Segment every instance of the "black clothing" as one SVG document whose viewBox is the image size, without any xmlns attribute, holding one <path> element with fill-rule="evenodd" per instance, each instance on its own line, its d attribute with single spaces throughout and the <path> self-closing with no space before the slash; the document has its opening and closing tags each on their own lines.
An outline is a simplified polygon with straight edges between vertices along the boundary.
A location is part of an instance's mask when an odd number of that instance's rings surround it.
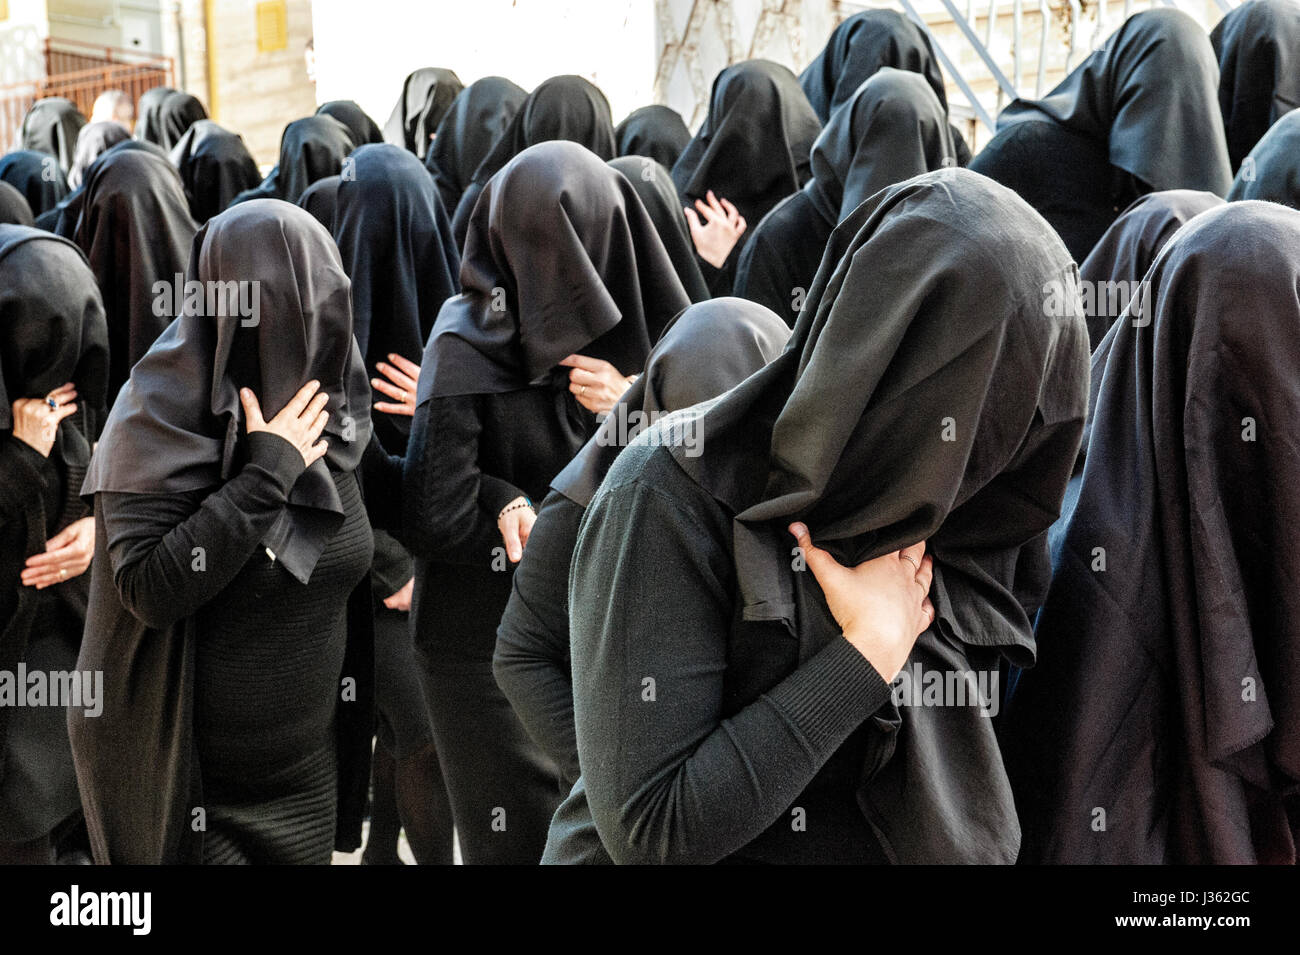
<svg viewBox="0 0 1300 955">
<path fill-rule="evenodd" d="M 1228 194 L 1229 201 L 1257 199 L 1300 208 L 1300 156 L 1297 152 L 1300 147 L 1300 110 L 1293 110 L 1274 123 L 1249 153 L 1249 162 L 1243 164 L 1236 177 Z"/>
<path fill-rule="evenodd" d="M 79 188 L 90 165 L 101 155 L 113 146 L 130 139 L 130 134 L 124 125 L 114 121 L 92 122 L 83 127 L 78 134 L 73 162 L 67 176 L 68 188 L 75 190 Z"/>
<path fill-rule="evenodd" d="M 237 195 L 229 205 L 261 198 L 274 198 L 296 204 L 306 188 L 320 179 L 341 173 L 345 159 L 352 151 L 355 145 L 346 126 L 329 116 L 322 115 L 299 119 L 287 125 L 282 136 L 279 163 L 260 184 Z"/>
<path fill-rule="evenodd" d="M 307 211 L 328 230 L 332 229 L 337 203 L 338 192 L 342 176 L 336 175 L 318 180 L 306 189 L 296 204 Z"/>
<path fill-rule="evenodd" d="M 60 97 L 49 97 L 36 101 L 25 115 L 20 130 L 20 149 L 32 150 L 56 157 L 63 172 L 67 173 L 72 167 L 76 143 L 79 132 L 88 122 L 71 101 Z"/>
<path fill-rule="evenodd" d="M 672 263 L 675 271 L 691 302 L 700 302 L 710 299 L 711 295 L 700 268 L 700 262 L 693 244 L 683 210 L 683 205 L 674 185 L 669 170 L 651 158 L 627 156 L 613 159 L 608 164 L 623 174 L 641 200 Z"/>
<path fill-rule="evenodd" d="M 473 82 L 458 95 L 437 127 L 436 134 L 425 160 L 426 167 L 433 177 L 447 215 L 454 215 L 464 191 L 470 183 L 479 166 L 508 126 L 528 94 L 519 87 L 503 77 L 489 76 Z"/>
<path fill-rule="evenodd" d="M 191 127 L 197 123 L 208 119 L 206 111 L 200 101 L 192 95 L 183 91 L 171 91 L 161 99 L 156 111 L 151 113 L 152 134 L 146 138 L 168 153 L 174 149 Z"/>
<path fill-rule="evenodd" d="M 246 190 L 256 187 L 261 180 L 258 166 L 239 135 L 224 129 L 211 120 L 204 119 L 193 123 L 170 151 L 169 159 L 179 171 L 193 219 L 200 225 L 227 208 L 235 197 Z"/>
<path fill-rule="evenodd" d="M 33 227 L 34 221 L 31 209 L 22 193 L 6 182 L 0 179 L 0 224 Z"/>
<path fill-rule="evenodd" d="M 347 127 L 356 148 L 368 144 L 384 143 L 383 135 L 375 122 L 358 104 L 351 100 L 336 100 L 327 102 L 317 108 L 316 115 L 326 115 L 335 119 Z"/>
<path fill-rule="evenodd" d="M 165 135 L 162 122 L 162 107 L 167 98 L 178 91 L 168 87 L 156 87 L 143 92 L 138 99 L 133 136 L 135 140 L 160 145 Z"/>
<path fill-rule="evenodd" d="M 403 92 L 384 126 L 383 139 L 388 143 L 400 146 L 415 154 L 419 159 L 424 159 L 429 149 L 430 139 L 453 101 L 465 87 L 453 71 L 440 68 L 421 68 L 408 75 L 403 83 Z"/>
<path fill-rule="evenodd" d="M 17 189 L 25 198 L 34 216 L 39 217 L 56 206 L 69 192 L 64 172 L 52 158 L 46 154 L 31 150 L 18 150 L 0 157 L 0 179 Z"/>
<path fill-rule="evenodd" d="M 672 168 L 691 139 L 691 134 L 680 114 L 666 106 L 656 104 L 639 108 L 628 115 L 614 130 L 617 157 L 640 156 L 651 158 L 668 169 Z"/>
<path fill-rule="evenodd" d="M 1212 30 L 1209 36 L 1220 67 L 1218 98 L 1225 128 L 1231 170 L 1236 173 L 1242 161 L 1269 128 L 1288 112 L 1300 106 L 1300 8 L 1291 0 L 1248 0 L 1227 13 Z"/>
</svg>

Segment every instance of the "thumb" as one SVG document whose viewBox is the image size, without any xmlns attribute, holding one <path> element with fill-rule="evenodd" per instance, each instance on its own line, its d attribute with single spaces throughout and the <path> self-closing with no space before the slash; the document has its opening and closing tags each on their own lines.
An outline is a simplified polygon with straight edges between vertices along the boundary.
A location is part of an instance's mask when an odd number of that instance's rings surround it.
<svg viewBox="0 0 1300 955">
<path fill-rule="evenodd" d="M 842 566 L 827 552 L 817 547 L 812 543 L 808 529 L 804 524 L 796 522 L 789 527 L 790 532 L 794 535 L 797 544 L 802 551 L 807 565 L 812 571 L 819 583 L 824 583 L 838 570 L 843 570 Z"/>
<path fill-rule="evenodd" d="M 250 388 L 240 388 L 240 395 L 241 403 L 245 412 L 246 420 L 246 430 L 250 431 L 263 429 L 265 425 L 257 398 Z"/>
<path fill-rule="evenodd" d="M 46 551 L 52 551 L 68 545 L 76 538 L 77 529 L 74 523 L 63 529 L 47 541 Z"/>
<path fill-rule="evenodd" d="M 522 546 L 519 538 L 517 522 L 507 518 L 503 523 L 502 533 L 509 559 L 516 563 L 522 558 Z"/>
<path fill-rule="evenodd" d="M 684 207 L 684 213 L 688 222 L 688 225 L 693 236 L 695 233 L 703 228 L 697 212 L 692 208 L 688 207 Z"/>
</svg>

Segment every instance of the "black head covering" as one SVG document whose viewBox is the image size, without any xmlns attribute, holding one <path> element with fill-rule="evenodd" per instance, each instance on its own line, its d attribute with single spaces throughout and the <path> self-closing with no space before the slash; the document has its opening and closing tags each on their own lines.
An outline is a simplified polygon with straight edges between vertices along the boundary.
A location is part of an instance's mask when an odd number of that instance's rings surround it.
<svg viewBox="0 0 1300 955">
<path fill-rule="evenodd" d="M 336 100 L 323 103 L 316 111 L 316 115 L 327 115 L 337 120 L 348 128 L 355 146 L 384 142 L 383 135 L 376 123 L 354 100 Z"/>
<path fill-rule="evenodd" d="M 638 373 L 663 329 L 689 302 L 651 220 L 628 181 L 590 151 L 574 143 L 556 141 L 531 147 L 512 160 L 486 187 L 469 223 L 460 276 L 464 292 L 444 303 L 424 353 L 418 401 L 437 396 L 501 393 L 553 381 L 558 361 L 574 352 L 609 361 L 623 374 Z"/>
<path fill-rule="evenodd" d="M 1096 51 L 1040 101 L 1015 100 L 999 115 L 998 130 L 1018 122 L 1047 118 L 1107 146 L 1110 164 L 1131 174 L 1151 190 L 1194 189 L 1225 196 L 1232 181 L 1222 118 L 1217 102 L 1218 69 L 1211 46 L 1203 28 L 1187 14 L 1176 9 L 1153 9 L 1134 14 Z"/>
<path fill-rule="evenodd" d="M 306 189 L 296 204 L 310 213 L 326 228 L 332 230 L 336 208 L 341 176 L 335 175 L 318 180 Z"/>
<path fill-rule="evenodd" d="M 185 134 L 195 123 L 207 119 L 207 113 L 201 102 L 194 96 L 183 91 L 173 91 L 163 97 L 153 117 L 157 135 L 149 139 L 167 152 L 173 149 Z"/>
<path fill-rule="evenodd" d="M 1300 448 L 1293 431 L 1300 408 L 1300 212 L 1270 204 L 1243 201 L 1197 215 L 1164 249 L 1149 272 L 1154 301 L 1148 321 L 1117 320 L 1093 357 L 1088 460 L 1067 501 L 1053 560 L 1055 573 L 1038 622 L 1039 664 L 1021 679 L 1008 711 L 1009 757 L 1024 825 L 1026 862 L 1240 864 L 1296 861 L 1296 806 L 1288 821 L 1284 800 L 1300 786 L 1300 596 L 1300 552 L 1292 532 L 1300 520 Z M 1106 811 L 1104 832 L 1089 825 L 1098 806 Z"/>
<path fill-rule="evenodd" d="M 139 141 L 149 142 L 158 145 L 163 142 L 164 134 L 161 116 L 162 107 L 167 98 L 177 91 L 169 87 L 156 87 L 146 91 L 140 95 L 137 105 L 133 138 Z"/>
<path fill-rule="evenodd" d="M 944 108 L 921 74 L 884 67 L 871 76 L 833 114 L 811 149 L 812 177 L 803 189 L 828 224 L 835 225 L 877 191 L 922 173 L 956 165 L 956 154 Z"/>
<path fill-rule="evenodd" d="M 166 159 L 145 148 L 119 149 L 105 154 L 88 172 L 73 238 L 88 259 L 103 296 L 110 337 L 110 402 L 127 379 L 131 367 L 143 356 L 174 315 L 170 294 L 160 309 L 154 283 L 165 281 L 171 289 L 179 273 L 184 273 L 196 227 L 191 218 L 178 173 Z"/>
<path fill-rule="evenodd" d="M 722 297 L 691 305 L 672 322 L 649 355 L 644 371 L 627 391 L 594 437 L 552 483 L 552 488 L 581 506 L 586 508 L 622 447 L 620 437 L 635 436 L 633 429 L 619 425 L 649 426 L 663 415 L 717 397 L 775 359 L 787 344 L 791 331 L 784 321 L 764 306 L 735 297 Z M 642 416 L 639 423 L 629 416 L 634 410 Z"/>
<path fill-rule="evenodd" d="M 258 166 L 239 135 L 224 129 L 213 121 L 204 119 L 194 122 L 172 149 L 168 158 L 178 170 L 187 196 L 192 217 L 201 224 L 225 209 L 237 195 L 258 185 L 261 180 Z"/>
<path fill-rule="evenodd" d="M 668 169 L 673 167 L 691 139 L 691 134 L 680 114 L 666 106 L 656 104 L 643 107 L 633 111 L 615 128 L 616 151 L 618 156 L 648 156 Z"/>
<path fill-rule="evenodd" d="M 825 123 L 836 108 L 849 99 L 859 86 L 884 66 L 922 74 L 934 92 L 946 114 L 947 104 L 943 78 L 926 32 L 895 10 L 873 9 L 858 13 L 841 22 L 832 33 L 824 49 L 800 75 L 799 82 L 819 119 Z"/>
<path fill-rule="evenodd" d="M 28 226 L 34 226 L 34 219 L 31 209 L 22 193 L 6 182 L 0 179 L 0 224 Z"/>
<path fill-rule="evenodd" d="M 57 160 L 45 153 L 32 150 L 18 150 L 0 157 L 0 180 L 8 183 L 23 194 L 34 216 L 39 216 L 56 206 L 69 193 L 65 175 Z"/>
<path fill-rule="evenodd" d="M 332 229 L 345 270 L 351 280 L 354 332 L 368 371 L 392 352 L 419 363 L 428 336 L 444 302 L 458 291 L 459 260 L 448 219 L 425 168 L 410 152 L 392 144 L 365 145 L 354 152 L 353 176 L 340 181 Z M 396 453 L 405 437 L 384 432 L 397 422 L 388 421 L 380 432 L 381 441 Z"/>
<path fill-rule="evenodd" d="M 86 185 L 97 167 L 107 161 L 110 156 L 122 151 L 133 150 L 147 152 L 163 159 L 168 157 L 156 144 L 132 139 L 127 139 L 108 148 L 87 167 L 80 187 L 64 196 L 56 205 L 37 218 L 37 227 L 46 228 L 65 238 L 75 241 L 75 234 L 84 204 Z"/>
<path fill-rule="evenodd" d="M 1293 207 L 1300 208 L 1300 108 L 1288 113 L 1271 126 L 1250 152 L 1236 176 L 1228 195 L 1230 201 L 1251 199 L 1269 201 Z"/>
<path fill-rule="evenodd" d="M 276 198 L 295 204 L 308 186 L 322 178 L 340 174 L 346 157 L 353 151 L 354 144 L 346 126 L 331 117 L 322 115 L 299 119 L 288 124 L 282 136 L 279 162 L 261 184 L 238 195 L 231 204 L 259 198 Z"/>
<path fill-rule="evenodd" d="M 611 160 L 609 165 L 620 172 L 630 182 L 650 217 L 678 276 L 691 302 L 700 302 L 711 297 L 709 289 L 702 274 L 683 211 L 683 205 L 673 183 L 669 170 L 650 157 L 638 156 L 626 156 Z"/>
<path fill-rule="evenodd" d="M 370 387 L 353 334 L 348 282 L 331 236 L 305 211 L 279 201 L 252 201 L 213 218 L 195 236 L 186 281 L 258 283 L 260 322 L 246 328 L 241 317 L 219 318 L 187 312 L 171 324 L 136 367 L 114 406 L 82 492 L 86 496 L 102 491 L 171 494 L 216 487 L 236 473 L 246 429 L 238 388 L 252 388 L 267 419 L 280 411 L 307 380 L 316 379 L 329 396 L 328 453 L 302 473 L 292 489 L 284 515 L 263 540 L 298 580 L 307 582 L 323 548 L 342 521 L 343 509 L 328 469 L 355 470 L 370 436 Z"/>
<path fill-rule="evenodd" d="M 1106 232 L 1080 267 L 1080 279 L 1098 289 L 1102 283 L 1133 282 L 1143 279 L 1162 248 L 1185 223 L 1206 210 L 1223 205 L 1223 199 L 1210 193 L 1187 190 L 1173 190 L 1147 194 L 1130 205 Z M 1100 295 L 1096 295 L 1092 313 L 1087 315 L 1090 344 L 1094 350 L 1118 316 L 1101 307 Z"/>
<path fill-rule="evenodd" d="M 426 166 L 433 176 L 445 209 L 450 216 L 455 212 L 465 188 L 470 184 L 477 169 L 508 126 L 527 96 L 525 91 L 510 81 L 501 77 L 489 76 L 474 82 L 458 95 L 437 127 L 437 133 L 426 157 Z"/>
<path fill-rule="evenodd" d="M 1076 276 L 1070 256 L 1049 226 L 1012 192 L 975 173 L 955 169 L 926 174 L 873 195 L 836 229 L 785 354 L 720 398 L 688 412 L 707 439 L 694 458 L 679 443 L 672 452 L 687 474 L 733 513 L 733 550 L 743 619 L 784 625 L 798 642 L 798 661 L 809 659 L 838 628 L 790 564 L 789 521 L 806 520 L 817 543 L 849 566 L 924 539 L 936 565 L 931 593 L 937 622 L 919 639 L 913 655 L 971 669 L 967 654 L 997 652 L 1025 663 L 1033 658 L 1033 637 L 1018 592 L 1046 587 L 1046 574 L 1031 582 L 1020 578 L 1027 548 L 1046 548 L 1043 533 L 1055 519 L 1078 446 L 1087 403 L 1087 330 L 1077 313 L 1050 319 L 1043 308 L 1043 287 Z M 963 707 L 913 707 L 905 714 L 897 748 L 882 768 L 863 766 L 870 785 L 858 795 L 892 831 L 878 834 L 894 862 L 1011 861 L 1018 845 L 1014 808 L 989 722 Z M 768 687 L 786 674 L 770 673 Z"/>
<path fill-rule="evenodd" d="M 430 136 L 434 133 L 456 96 L 464 89 L 464 85 L 453 71 L 441 68 L 422 68 L 408 75 L 403 85 L 403 92 L 383 128 L 383 137 L 386 142 L 404 147 L 421 159 L 425 158 L 430 146 Z"/>
<path fill-rule="evenodd" d="M 1241 162 L 1272 124 L 1290 111 L 1300 107 L 1300 7 L 1292 0 L 1249 0 L 1224 15 L 1209 36 L 1218 60 L 1220 72 L 1218 95 L 1225 128 L 1231 169 L 1237 170 Z"/>
<path fill-rule="evenodd" d="M 131 138 L 125 126 L 115 121 L 91 122 L 83 127 L 78 135 L 73 163 L 68 172 L 67 181 L 69 188 L 75 190 L 79 188 L 89 166 L 101 155 L 112 147 Z"/>
<path fill-rule="evenodd" d="M 22 149 L 33 150 L 57 157 L 61 168 L 66 172 L 71 168 L 79 132 L 88 122 L 71 101 L 60 97 L 49 97 L 35 102 L 24 117 L 20 132 Z"/>
<path fill-rule="evenodd" d="M 797 191 L 810 177 L 810 149 L 822 126 L 793 74 L 786 67 L 764 60 L 750 60 L 725 68 L 714 81 L 708 115 L 672 170 L 673 180 L 681 197 L 689 204 L 711 191 L 733 203 L 752 227 L 781 199 Z"/>
</svg>

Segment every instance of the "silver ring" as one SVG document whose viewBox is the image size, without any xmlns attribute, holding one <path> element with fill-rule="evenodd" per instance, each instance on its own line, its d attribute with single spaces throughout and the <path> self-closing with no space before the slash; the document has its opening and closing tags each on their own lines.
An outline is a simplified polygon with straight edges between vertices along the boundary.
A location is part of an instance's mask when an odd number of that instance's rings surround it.
<svg viewBox="0 0 1300 955">
<path fill-rule="evenodd" d="M 907 560 L 913 564 L 915 569 L 918 574 L 919 572 L 919 565 L 916 560 L 912 558 L 909 555 L 901 554 L 900 555 L 903 559 Z"/>
<path fill-rule="evenodd" d="M 579 394 L 580 397 L 585 397 L 585 394 L 588 389 L 588 385 L 582 385 Z"/>
<path fill-rule="evenodd" d="M 400 392 L 401 396 L 400 400 L 403 404 L 407 403 L 408 396 L 406 391 L 403 390 Z"/>
</svg>

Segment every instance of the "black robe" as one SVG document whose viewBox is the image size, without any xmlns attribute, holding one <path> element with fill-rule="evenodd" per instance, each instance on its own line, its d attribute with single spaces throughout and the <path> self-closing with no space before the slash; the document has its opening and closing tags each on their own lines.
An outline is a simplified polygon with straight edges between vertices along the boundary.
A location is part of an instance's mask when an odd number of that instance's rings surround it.
<svg viewBox="0 0 1300 955">
<path fill-rule="evenodd" d="M 504 77 L 490 76 L 474 81 L 458 95 L 437 127 L 436 134 L 425 160 L 426 167 L 433 177 L 443 204 L 449 216 L 455 213 L 463 193 L 470 183 L 476 171 L 497 140 L 505 131 L 527 96 L 525 91 Z"/>
<path fill-rule="evenodd" d="M 649 157 L 628 156 L 612 159 L 609 165 L 623 174 L 636 192 L 652 221 L 679 278 L 692 302 L 700 302 L 712 297 L 704 278 L 683 211 L 683 206 L 671 178 L 669 170 Z"/>
<path fill-rule="evenodd" d="M 72 166 L 68 171 L 67 180 L 69 188 L 75 190 L 79 188 L 90 165 L 102 154 L 117 144 L 130 139 L 130 135 L 125 126 L 115 121 L 91 122 L 83 127 L 78 135 Z"/>
<path fill-rule="evenodd" d="M 54 157 L 34 150 L 18 150 L 0 157 L 0 180 L 10 184 L 24 196 L 34 217 L 39 217 L 56 206 L 69 192 L 65 175 Z"/>
<path fill-rule="evenodd" d="M 403 91 L 383 129 L 383 141 L 404 147 L 421 159 L 425 158 L 430 146 L 430 136 L 436 129 L 453 101 L 465 87 L 453 71 L 441 68 L 422 68 L 408 75 L 403 83 Z"/>
<path fill-rule="evenodd" d="M 235 196 L 258 185 L 262 178 L 255 161 L 239 135 L 223 128 L 211 120 L 203 119 L 194 123 L 176 143 L 168 158 L 178 170 L 187 196 L 192 217 L 200 225 L 229 206 Z"/>
<path fill-rule="evenodd" d="M 341 182 L 341 176 L 335 175 L 318 180 L 306 189 L 296 204 L 312 214 L 315 219 L 328 229 L 332 230 L 337 203 L 338 193 Z"/>
<path fill-rule="evenodd" d="M 1227 197 L 1231 201 L 1252 199 L 1267 201 L 1300 208 L 1300 110 L 1292 110 L 1272 125 L 1250 152 L 1238 172 Z"/>
<path fill-rule="evenodd" d="M 231 205 L 258 198 L 274 198 L 295 204 L 309 185 L 328 176 L 341 174 L 344 161 L 355 145 L 346 126 L 329 116 L 321 115 L 299 119 L 288 124 L 283 132 L 278 164 L 260 184 L 239 194 L 231 201 Z"/>
<path fill-rule="evenodd" d="M 1291 425 L 1300 410 L 1300 317 L 1295 292 L 1300 274 L 1300 212 L 1266 203 L 1228 203 L 1197 216 L 1166 246 L 1147 275 L 1153 286 L 1151 314 L 1136 322 L 1129 314 L 1114 324 L 1093 356 L 1087 463 L 1071 486 L 1053 547 L 1054 575 L 1037 624 L 1038 662 L 1019 682 L 1009 704 L 1003 736 L 1025 835 L 1023 857 L 1026 862 L 1088 864 L 1295 864 L 1300 810 L 1300 639 L 1295 581 L 1300 561 L 1292 530 L 1300 519 L 1300 454 Z"/>
<path fill-rule="evenodd" d="M 163 104 L 169 96 L 178 91 L 171 88 L 159 86 L 145 91 L 138 99 L 133 136 L 135 140 L 160 145 L 164 136 L 161 116 Z"/>
<path fill-rule="evenodd" d="M 1242 161 L 1269 128 L 1288 112 L 1300 107 L 1300 8 L 1291 0 L 1248 0 L 1227 13 L 1212 30 L 1210 37 L 1220 68 L 1218 96 L 1224 123 L 1231 170 L 1237 172 Z"/>
<path fill-rule="evenodd" d="M 50 97 L 36 101 L 24 117 L 20 130 L 21 148 L 38 151 L 56 157 L 62 170 L 67 173 L 72 167 L 78 133 L 88 122 L 72 102 L 60 97 Z"/>
<path fill-rule="evenodd" d="M 196 123 L 208 119 L 207 113 L 201 102 L 195 96 L 183 91 L 172 91 L 163 97 L 156 111 L 151 115 L 154 134 L 148 139 L 168 153 L 177 145 L 188 130 Z"/>
<path fill-rule="evenodd" d="M 680 114 L 669 107 L 656 104 L 636 109 L 615 127 L 616 150 L 619 157 L 632 156 L 643 156 L 651 158 L 666 168 L 671 169 L 691 139 L 691 134 Z"/>
<path fill-rule="evenodd" d="M 316 115 L 327 115 L 344 124 L 348 128 L 356 148 L 367 144 L 384 142 L 383 134 L 372 118 L 353 100 L 336 100 L 327 102 L 317 108 Z"/>
</svg>

